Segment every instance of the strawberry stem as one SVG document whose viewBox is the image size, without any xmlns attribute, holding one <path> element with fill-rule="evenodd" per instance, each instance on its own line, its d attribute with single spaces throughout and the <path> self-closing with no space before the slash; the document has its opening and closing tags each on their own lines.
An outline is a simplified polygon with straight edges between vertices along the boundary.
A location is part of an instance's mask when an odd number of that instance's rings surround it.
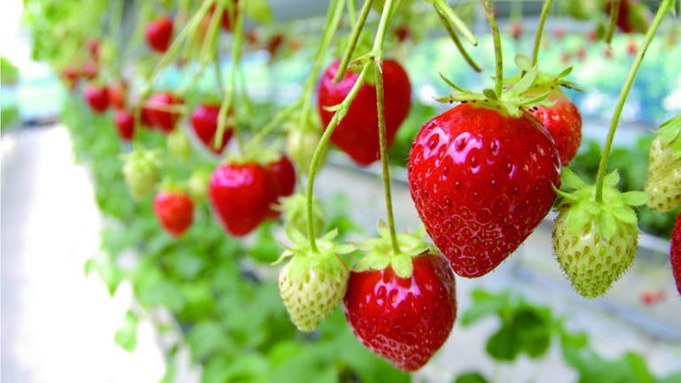
<svg viewBox="0 0 681 383">
<path fill-rule="evenodd" d="M 548 17 L 549 11 L 554 0 L 546 0 L 541 11 L 536 33 L 535 38 L 532 57 L 532 66 L 537 65 L 539 52 L 541 45 L 541 41 L 545 24 Z"/>
<path fill-rule="evenodd" d="M 354 52 L 364 25 L 374 0 L 366 0 L 363 6 L 358 20 L 354 25 L 349 45 L 347 45 L 341 60 L 338 70 L 334 79 L 334 83 L 339 82 L 344 77 L 351 58 L 353 53 Z M 353 3 L 353 0 L 349 1 Z"/>
<path fill-rule="evenodd" d="M 667 12 L 675 0 L 663 0 L 647 33 L 641 46 L 636 55 L 621 91 L 609 129 L 605 144 L 599 165 L 596 182 L 596 194 L 595 198 L 597 202 L 601 202 L 604 182 L 606 174 L 608 161 L 620 117 L 627 98 L 641 65 L 646 52 Z"/>
<path fill-rule="evenodd" d="M 244 22 L 243 9 L 239 9 L 239 12 L 235 12 L 236 19 L 234 24 L 233 35 L 232 57 L 229 88 L 225 91 L 226 95 L 221 105 L 218 117 L 218 127 L 215 136 L 215 147 L 218 148 L 223 139 L 224 134 L 226 130 L 226 122 L 228 112 L 232 107 L 237 85 L 237 75 L 240 71 L 236 68 L 240 67 L 241 49 L 243 38 L 243 30 Z M 236 139 L 238 147 L 243 154 L 244 143 L 240 133 L 239 124 L 233 124 L 233 134 Z M 238 8 L 243 8 L 244 2 L 238 2 Z"/>
<path fill-rule="evenodd" d="M 616 27 L 617 20 L 619 15 L 620 4 L 621 0 L 612 0 L 611 2 L 609 22 L 605 37 L 604 39 L 607 44 L 610 44 L 614 34 Z"/>
<path fill-rule="evenodd" d="M 477 46 L 478 42 L 473 33 L 469 30 L 465 24 L 456 14 L 449 5 L 446 0 L 434 0 L 433 4 L 438 12 L 442 14 L 445 18 L 460 31 L 472 45 Z"/>
<path fill-rule="evenodd" d="M 343 12 L 345 4 L 345 0 L 334 0 L 330 3 L 324 30 L 321 42 L 318 47 L 311 73 L 307 80 L 302 100 L 302 105 L 300 128 L 306 127 L 310 117 L 309 111 L 318 76 L 327 51 L 337 31 Z M 330 135 L 329 131 L 333 131 L 339 120 L 335 114 L 329 126 L 322 136 L 315 150 L 310 164 L 309 177 L 307 182 L 306 195 L 307 229 L 311 252 L 318 252 L 316 241 L 316 235 L 314 225 L 314 213 L 313 188 L 317 170 L 323 153 L 328 143 Z M 358 86 L 355 95 L 359 88 Z"/>
<path fill-rule="evenodd" d="M 375 82 L 377 101 L 377 111 L 378 119 L 380 159 L 382 167 L 382 174 L 386 207 L 386 212 L 391 243 L 393 249 L 394 255 L 400 254 L 400 248 L 398 244 L 392 203 L 390 170 L 388 159 L 388 151 L 384 104 L 383 60 L 384 41 L 386 36 L 389 16 L 393 5 L 393 0 L 386 0 L 376 35 L 373 48 L 374 54 L 374 61 L 376 65 L 375 76 Z"/>
<path fill-rule="evenodd" d="M 454 30 L 451 24 L 444 14 L 436 8 L 437 13 L 445 29 L 459 51 L 462 55 L 465 60 L 474 71 L 478 72 L 482 72 L 482 68 L 475 62 L 465 49 L 458 36 Z"/>
<path fill-rule="evenodd" d="M 320 161 L 327 145 L 331 135 L 340 121 L 347 112 L 351 103 L 355 98 L 364 82 L 370 67 L 370 62 L 363 66 L 362 70 L 359 74 L 357 80 L 344 100 L 338 107 L 332 118 L 321 137 L 319 142 L 314 152 L 310 165 L 309 176 L 306 190 L 307 204 L 307 214 L 308 236 L 311 249 L 314 253 L 318 251 L 315 238 L 314 222 L 313 193 L 314 182 Z"/>
<path fill-rule="evenodd" d="M 503 87 L 503 59 L 500 35 L 493 8 L 489 0 L 483 0 L 482 2 L 484 7 L 485 13 L 492 32 L 495 56 L 495 92 L 498 98 L 501 95 Z"/>
</svg>

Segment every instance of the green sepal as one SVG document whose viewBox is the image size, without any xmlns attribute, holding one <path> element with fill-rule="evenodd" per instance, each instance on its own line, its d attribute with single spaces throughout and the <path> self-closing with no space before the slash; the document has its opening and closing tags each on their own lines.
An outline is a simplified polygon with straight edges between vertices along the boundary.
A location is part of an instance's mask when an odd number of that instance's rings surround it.
<svg viewBox="0 0 681 383">
<path fill-rule="evenodd" d="M 287 236 L 292 244 L 282 244 L 285 249 L 279 259 L 273 263 L 275 264 L 279 263 L 285 259 L 291 257 L 293 262 L 289 268 L 289 277 L 294 278 L 299 275 L 300 270 L 305 270 L 297 268 L 312 267 L 320 267 L 327 268 L 340 278 L 341 272 L 340 266 L 346 267 L 342 259 L 338 255 L 347 254 L 357 249 L 352 244 L 337 244 L 334 241 L 338 234 L 337 230 L 333 230 L 329 232 L 322 237 L 315 240 L 316 247 L 316 251 L 312 248 L 310 240 L 301 232 L 291 225 L 287 225 L 285 229 Z"/>
<path fill-rule="evenodd" d="M 365 251 L 366 255 L 354 266 L 354 271 L 377 270 L 382 270 L 390 266 L 397 275 L 402 278 L 411 278 L 413 271 L 412 257 L 420 255 L 426 252 L 436 252 L 434 246 L 424 240 L 426 233 L 423 227 L 413 233 L 402 233 L 396 234 L 397 243 L 400 251 L 396 253 L 393 247 L 389 228 L 385 221 L 379 221 L 378 228 L 379 237 L 368 239 L 358 245 L 359 249 Z"/>
<path fill-rule="evenodd" d="M 675 158 L 681 157 L 681 113 L 660 125 L 659 129 L 656 132 L 663 146 L 669 146 L 672 148 L 672 152 Z"/>
<path fill-rule="evenodd" d="M 561 184 L 569 187 L 572 189 L 581 189 L 586 187 L 587 185 L 573 170 L 568 167 L 563 167 L 561 174 Z"/>
</svg>

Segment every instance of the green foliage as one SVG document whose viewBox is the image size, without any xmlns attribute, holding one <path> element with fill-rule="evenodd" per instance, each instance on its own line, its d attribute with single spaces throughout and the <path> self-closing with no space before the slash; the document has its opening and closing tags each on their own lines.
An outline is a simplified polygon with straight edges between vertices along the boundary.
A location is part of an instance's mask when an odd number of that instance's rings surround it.
<svg viewBox="0 0 681 383">
<path fill-rule="evenodd" d="M 120 328 L 115 334 L 114 338 L 116 343 L 122 348 L 129 352 L 134 351 L 137 345 L 137 335 L 138 317 L 131 310 L 127 311 L 123 322 Z"/>
<path fill-rule="evenodd" d="M 489 381 L 479 372 L 469 372 L 458 375 L 452 383 L 486 383 Z"/>
<path fill-rule="evenodd" d="M 0 85 L 14 85 L 18 83 L 20 77 L 18 68 L 14 65 L 5 57 L 0 57 Z"/>
</svg>

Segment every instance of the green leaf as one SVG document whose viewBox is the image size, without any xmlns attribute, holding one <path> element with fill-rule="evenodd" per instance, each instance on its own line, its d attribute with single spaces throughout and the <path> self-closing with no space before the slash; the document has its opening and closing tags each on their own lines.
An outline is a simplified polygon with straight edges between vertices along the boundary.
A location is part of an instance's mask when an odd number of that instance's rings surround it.
<svg viewBox="0 0 681 383">
<path fill-rule="evenodd" d="M 453 383 L 486 383 L 489 381 L 479 372 L 476 371 L 472 372 L 466 372 L 461 374 L 456 377 Z"/>
<path fill-rule="evenodd" d="M 120 347 L 129 352 L 133 352 L 137 345 L 137 336 L 138 318 L 132 311 L 128 310 L 126 313 L 122 324 L 116 332 L 114 337 L 115 341 Z"/>
<path fill-rule="evenodd" d="M 471 294 L 474 303 L 458 317 L 462 326 L 466 327 L 476 322 L 485 317 L 492 315 L 497 315 L 501 317 L 510 305 L 510 291 L 505 291 L 498 294 L 494 294 L 484 290 L 476 289 Z"/>
<path fill-rule="evenodd" d="M 202 361 L 214 355 L 230 350 L 234 347 L 233 342 L 226 334 L 226 329 L 221 326 L 220 323 L 214 320 L 207 320 L 195 324 L 187 334 L 187 343 L 191 349 L 192 356 L 195 361 Z"/>
<path fill-rule="evenodd" d="M 499 330 L 494 333 L 486 342 L 485 350 L 489 356 L 498 361 L 509 362 L 515 360 L 520 353 L 520 349 L 515 339 L 513 330 L 507 326 L 502 326 Z"/>
</svg>

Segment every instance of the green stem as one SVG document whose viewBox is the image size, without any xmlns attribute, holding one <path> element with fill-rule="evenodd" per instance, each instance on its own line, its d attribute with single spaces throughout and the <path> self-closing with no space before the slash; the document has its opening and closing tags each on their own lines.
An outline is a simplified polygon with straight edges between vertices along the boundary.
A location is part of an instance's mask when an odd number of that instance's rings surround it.
<svg viewBox="0 0 681 383">
<path fill-rule="evenodd" d="M 536 33 L 535 38 L 532 57 L 532 66 L 536 65 L 538 61 L 538 57 L 544 28 L 553 0 L 546 0 L 541 11 Z"/>
<path fill-rule="evenodd" d="M 374 0 L 366 0 L 363 6 L 358 20 L 354 25 L 349 44 L 347 46 L 342 57 L 338 70 L 334 79 L 334 83 L 338 82 L 344 77 L 351 58 L 355 50 L 362 30 Z"/>
<path fill-rule="evenodd" d="M 605 43 L 610 44 L 612 40 L 616 27 L 616 23 L 619 16 L 620 0 L 612 0 L 610 10 L 610 16 L 608 26 L 605 37 Z"/>
<path fill-rule="evenodd" d="M 434 0 L 434 4 L 437 10 L 443 14 L 449 22 L 457 28 L 472 45 L 476 46 L 479 43 L 475 37 L 465 24 L 456 14 L 449 5 L 446 0 Z"/>
<path fill-rule="evenodd" d="M 298 101 L 281 110 L 261 129 L 258 132 L 248 143 L 247 148 L 251 148 L 256 146 L 266 137 L 278 126 L 300 108 L 302 100 L 298 100 Z"/>
<path fill-rule="evenodd" d="M 482 72 L 482 68 L 475 62 L 465 49 L 459 38 L 448 19 L 436 8 L 436 11 L 445 29 L 457 48 L 471 68 L 477 72 Z"/>
<path fill-rule="evenodd" d="M 306 191 L 307 204 L 308 236 L 312 252 L 318 252 L 316 242 L 314 229 L 313 196 L 314 181 L 318 170 L 320 161 L 327 146 L 331 135 L 340 121 L 345 115 L 351 103 L 356 96 L 364 82 L 370 67 L 370 63 L 366 63 L 359 74 L 357 80 L 344 100 L 339 106 L 334 115 L 320 139 L 319 143 L 316 148 L 313 155 L 310 166 L 309 175 Z"/>
<path fill-rule="evenodd" d="M 401 253 L 397 239 L 393 209 L 392 200 L 387 138 L 385 119 L 384 102 L 383 60 L 383 46 L 387 30 L 389 16 L 393 5 L 392 0 L 386 0 L 375 39 L 373 50 L 376 67 L 374 71 L 377 102 L 378 128 L 379 130 L 379 147 L 385 198 L 387 219 L 392 248 L 395 255 Z"/>
<path fill-rule="evenodd" d="M 503 59 L 500 35 L 498 26 L 490 0 L 482 0 L 485 11 L 492 33 L 495 55 L 495 92 L 498 98 L 500 97 L 503 89 Z"/>
<path fill-rule="evenodd" d="M 236 12 L 236 18 L 233 31 L 233 37 L 232 56 L 229 87 L 225 92 L 225 97 L 222 103 L 218 117 L 218 126 L 215 137 L 215 144 L 221 143 L 226 129 L 226 122 L 228 113 L 232 107 L 236 90 L 238 69 L 240 65 L 241 53 L 241 49 L 243 38 L 244 20 L 243 13 L 243 9 L 239 9 L 239 12 Z M 243 154 L 244 143 L 240 133 L 239 125 L 237 122 L 232 128 L 237 142 L 238 147 Z M 239 2 L 238 7 L 243 8 L 243 2 Z"/>
<path fill-rule="evenodd" d="M 347 3 L 348 13 L 350 25 L 356 25 L 357 23 L 357 8 L 356 1 L 354 0 L 348 0 Z"/>
<path fill-rule="evenodd" d="M 667 12 L 675 0 L 663 0 L 650 27 L 645 36 L 642 46 L 638 51 L 626 79 L 619 97 L 609 129 L 605 144 L 599 165 L 596 182 L 596 194 L 595 198 L 597 202 L 601 202 L 603 186 L 606 173 L 609 156 L 622 111 L 627 98 L 641 65 L 646 52 Z"/>
</svg>

